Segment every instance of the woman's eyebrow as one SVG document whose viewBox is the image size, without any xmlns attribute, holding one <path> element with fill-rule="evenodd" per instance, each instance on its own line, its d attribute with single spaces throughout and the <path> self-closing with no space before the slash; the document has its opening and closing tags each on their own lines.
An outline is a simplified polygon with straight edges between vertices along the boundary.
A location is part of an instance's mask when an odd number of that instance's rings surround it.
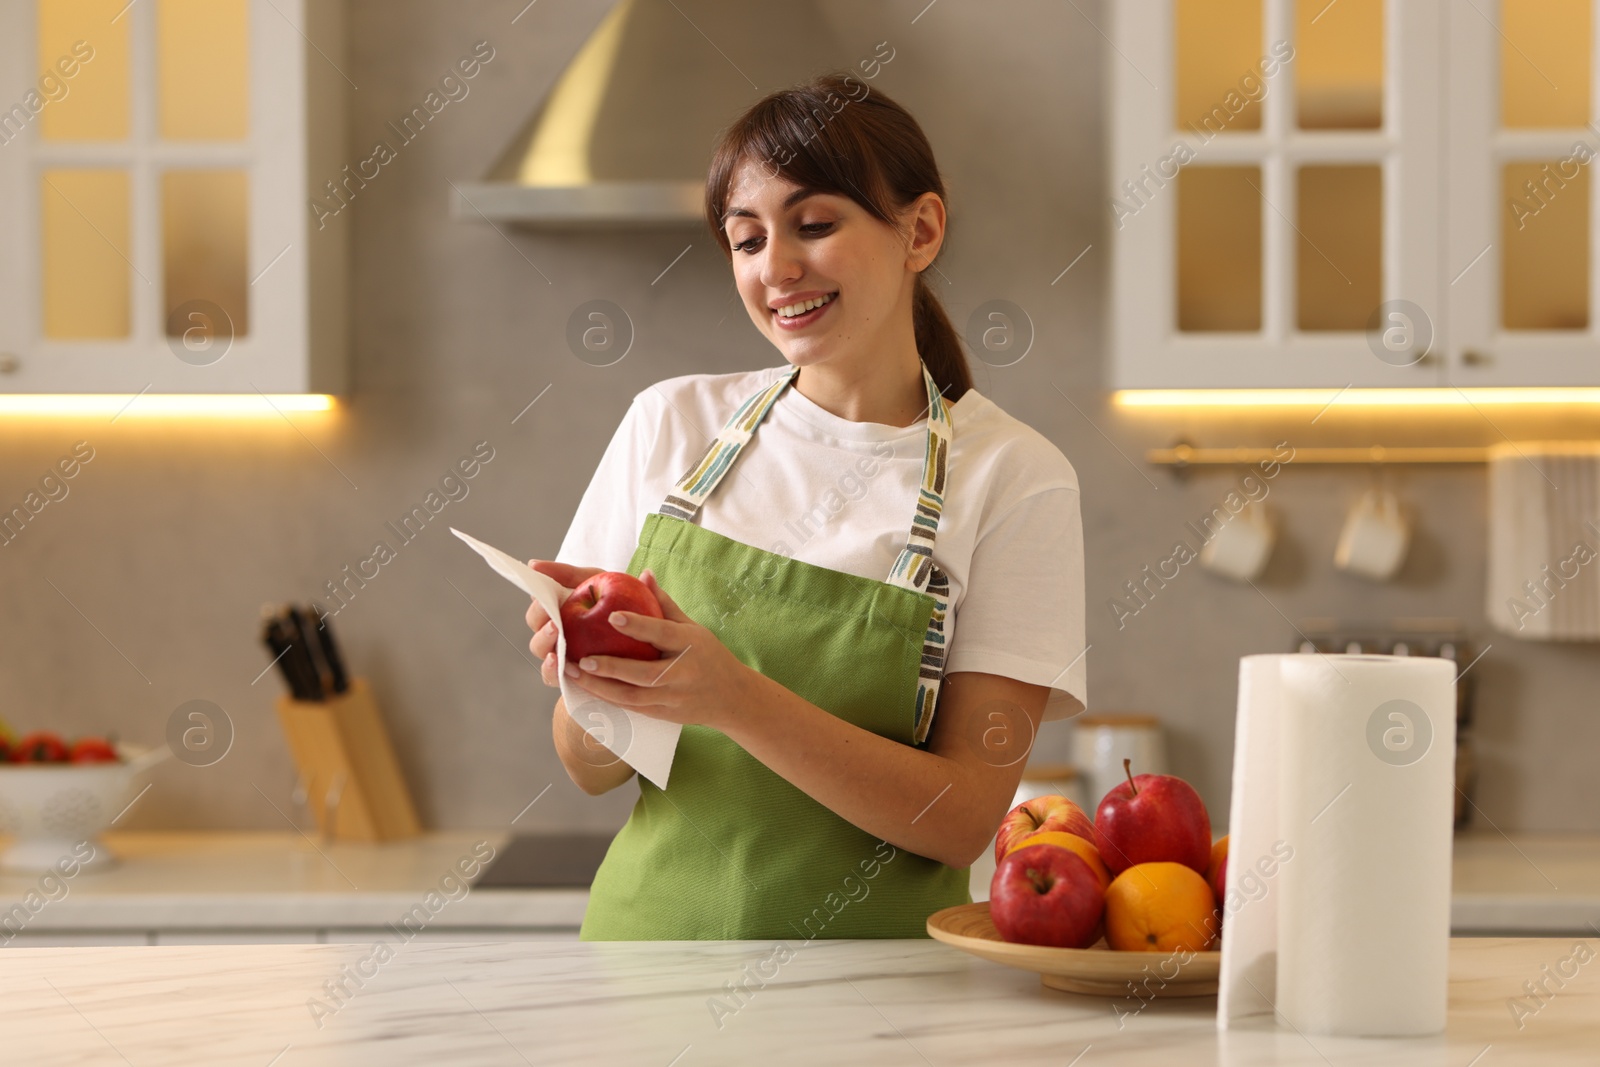
<svg viewBox="0 0 1600 1067">
<path fill-rule="evenodd" d="M 786 209 L 812 196 L 823 195 L 825 191 L 817 188 L 801 187 L 787 196 L 781 206 Z M 725 219 L 737 216 L 756 218 L 756 214 L 752 210 L 739 206 L 729 207 L 724 215 Z"/>
</svg>

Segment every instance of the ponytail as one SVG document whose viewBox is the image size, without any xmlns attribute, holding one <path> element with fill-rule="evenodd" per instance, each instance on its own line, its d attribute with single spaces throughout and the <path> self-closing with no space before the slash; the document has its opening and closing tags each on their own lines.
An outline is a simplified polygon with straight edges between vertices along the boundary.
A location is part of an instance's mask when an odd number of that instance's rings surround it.
<svg viewBox="0 0 1600 1067">
<path fill-rule="evenodd" d="M 953 404 L 968 390 L 973 387 L 973 382 L 959 338 L 940 301 L 927 282 L 924 274 L 918 274 L 913 295 L 913 317 L 915 340 L 918 351 L 946 401 Z"/>
</svg>

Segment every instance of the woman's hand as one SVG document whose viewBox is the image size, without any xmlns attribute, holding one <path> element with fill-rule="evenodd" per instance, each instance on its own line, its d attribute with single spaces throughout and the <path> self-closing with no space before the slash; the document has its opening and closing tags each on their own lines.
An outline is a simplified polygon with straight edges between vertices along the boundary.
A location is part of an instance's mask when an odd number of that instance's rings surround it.
<svg viewBox="0 0 1600 1067">
<path fill-rule="evenodd" d="M 755 688 L 763 676 L 740 662 L 713 633 L 686 615 L 656 581 L 653 571 L 646 569 L 641 576 L 663 610 L 663 619 L 633 612 L 614 611 L 611 622 L 622 632 L 656 647 L 664 655 L 654 661 L 602 655 L 583 658 L 577 665 L 578 673 L 572 680 L 587 691 L 619 707 L 683 725 L 703 725 L 721 729 L 756 699 Z"/>
<path fill-rule="evenodd" d="M 531 601 L 525 617 L 528 625 L 534 633 L 529 645 L 530 650 L 541 662 L 541 678 L 547 686 L 559 688 L 559 665 L 556 661 L 555 652 L 557 639 L 556 626 L 537 599 Z M 602 568 L 585 568 L 551 561 L 534 559 L 527 562 L 530 568 L 558 582 L 564 589 L 563 600 L 588 577 L 602 572 Z"/>
</svg>

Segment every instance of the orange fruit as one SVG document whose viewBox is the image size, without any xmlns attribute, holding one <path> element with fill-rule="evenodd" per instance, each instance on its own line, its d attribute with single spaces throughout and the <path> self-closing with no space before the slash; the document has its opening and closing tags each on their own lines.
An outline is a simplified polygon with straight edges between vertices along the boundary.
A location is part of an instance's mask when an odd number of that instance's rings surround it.
<svg viewBox="0 0 1600 1067">
<path fill-rule="evenodd" d="M 1219 906 L 1224 905 L 1226 867 L 1229 844 L 1229 835 L 1224 835 L 1213 843 L 1206 875 L 1206 879 L 1213 891 Z"/>
<path fill-rule="evenodd" d="M 1204 876 L 1186 865 L 1172 862 L 1150 862 L 1129 867 L 1113 880 L 1106 892 L 1105 928 L 1107 942 L 1112 949 L 1128 951 L 1201 951 L 1214 944 L 1218 921 L 1215 897 Z"/>
<path fill-rule="evenodd" d="M 1044 843 L 1055 844 L 1073 851 L 1083 858 L 1098 878 L 1103 891 L 1110 884 L 1111 878 L 1109 872 L 1105 866 L 1094 843 L 1080 836 L 1062 831 L 1046 831 L 1031 835 L 1018 841 L 1006 854 L 1028 845 Z"/>
</svg>

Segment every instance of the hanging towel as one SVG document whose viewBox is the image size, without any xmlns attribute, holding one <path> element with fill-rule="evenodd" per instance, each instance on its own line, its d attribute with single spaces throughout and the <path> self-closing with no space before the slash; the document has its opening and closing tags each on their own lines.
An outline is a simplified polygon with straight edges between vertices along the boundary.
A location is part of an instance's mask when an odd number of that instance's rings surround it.
<svg viewBox="0 0 1600 1067">
<path fill-rule="evenodd" d="M 1488 564 L 1486 613 L 1493 627 L 1520 638 L 1548 640 L 1600 640 L 1600 441 L 1507 442 L 1491 447 L 1488 463 Z"/>
</svg>

